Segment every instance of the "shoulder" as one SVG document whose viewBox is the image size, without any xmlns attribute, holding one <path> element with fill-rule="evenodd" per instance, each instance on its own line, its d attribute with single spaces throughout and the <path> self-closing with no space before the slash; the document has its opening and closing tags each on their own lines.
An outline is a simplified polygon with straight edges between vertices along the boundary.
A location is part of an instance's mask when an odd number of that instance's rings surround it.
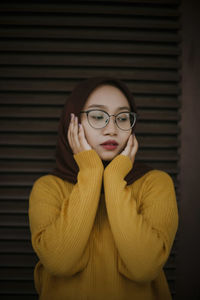
<svg viewBox="0 0 200 300">
<path fill-rule="evenodd" d="M 58 192 L 71 187 L 72 185 L 72 184 L 54 175 L 52 175 L 48 174 L 40 177 L 34 181 L 32 191 L 37 192 L 35 191 L 46 192 L 44 191 Z"/>
<path fill-rule="evenodd" d="M 167 189 L 174 190 L 174 183 L 171 176 L 166 172 L 161 170 L 160 170 L 155 169 L 150 171 L 145 174 L 135 182 L 135 187 L 137 186 L 139 191 L 145 191 L 154 189 L 158 191 L 167 190 Z M 134 183 L 133 186 L 134 188 Z"/>
<path fill-rule="evenodd" d="M 142 194 L 149 198 L 150 197 L 160 198 L 164 197 L 167 199 L 175 199 L 176 197 L 175 192 L 174 183 L 170 175 L 164 171 L 158 170 L 152 170 L 145 174 L 143 180 L 142 184 L 141 189 Z"/>
<path fill-rule="evenodd" d="M 39 207 L 46 205 L 52 205 L 57 207 L 58 208 L 62 205 L 62 201 L 70 194 L 73 187 L 73 184 L 69 183 L 58 177 L 54 175 L 45 175 L 40 177 L 34 182 L 29 198 L 30 207 L 34 205 L 39 205 Z"/>
<path fill-rule="evenodd" d="M 143 176 L 144 181 L 151 181 L 160 183 L 164 182 L 162 183 L 173 183 L 172 177 L 166 172 L 161 170 L 153 169 L 155 170 L 152 170 L 148 172 Z"/>
<path fill-rule="evenodd" d="M 132 189 L 133 194 L 137 200 L 139 209 L 143 211 L 147 208 L 151 207 L 165 209 L 172 207 L 173 210 L 177 209 L 176 206 L 176 194 L 173 181 L 170 175 L 164 171 L 158 170 L 151 170 L 145 174 L 133 184 Z"/>
<path fill-rule="evenodd" d="M 44 175 L 36 179 L 34 183 L 33 184 L 34 187 L 51 186 L 52 184 L 55 185 L 62 182 L 63 180 L 58 177 L 54 175 L 51 175 L 47 174 L 49 175 Z"/>
</svg>

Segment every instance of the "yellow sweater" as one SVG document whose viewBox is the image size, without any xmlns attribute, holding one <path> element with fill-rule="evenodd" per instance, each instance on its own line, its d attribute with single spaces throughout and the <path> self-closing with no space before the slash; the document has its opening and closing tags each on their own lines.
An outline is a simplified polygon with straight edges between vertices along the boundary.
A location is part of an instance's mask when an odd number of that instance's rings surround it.
<svg viewBox="0 0 200 300">
<path fill-rule="evenodd" d="M 40 260 L 36 266 L 34 276 L 36 289 L 42 300 L 167 300 L 171 299 L 166 279 L 162 269 L 169 255 L 178 225 L 178 214 L 174 186 L 171 178 L 167 173 L 157 170 L 150 171 L 136 181 L 131 185 L 127 186 L 124 178 L 133 165 L 128 157 L 119 154 L 104 170 L 101 159 L 93 149 L 76 154 L 74 158 L 79 166 L 78 183 L 74 185 L 52 175 L 43 176 L 36 181 L 31 192 L 30 198 L 29 215 L 33 247 Z M 101 195 L 101 187 L 103 179 L 105 195 Z"/>
</svg>

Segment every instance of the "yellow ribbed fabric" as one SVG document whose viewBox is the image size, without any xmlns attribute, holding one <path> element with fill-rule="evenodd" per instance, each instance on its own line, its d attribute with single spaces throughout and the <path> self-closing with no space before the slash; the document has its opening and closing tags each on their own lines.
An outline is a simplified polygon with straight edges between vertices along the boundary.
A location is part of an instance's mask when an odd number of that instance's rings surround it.
<svg viewBox="0 0 200 300">
<path fill-rule="evenodd" d="M 93 149 L 73 155 L 79 167 L 78 182 L 74 185 L 52 175 L 43 176 L 36 181 L 30 194 L 29 215 L 33 247 L 39 258 L 34 273 L 35 284 L 40 300 L 161 300 L 167 300 L 171 299 L 167 282 L 163 270 L 163 266 L 168 258 L 178 225 L 178 214 L 174 187 L 171 177 L 163 171 L 154 170 L 147 173 L 131 185 L 127 186 L 124 178 L 133 165 L 128 157 L 119 154 L 104 170 L 101 159 Z M 101 195 L 101 186 L 103 180 L 105 195 Z"/>
</svg>

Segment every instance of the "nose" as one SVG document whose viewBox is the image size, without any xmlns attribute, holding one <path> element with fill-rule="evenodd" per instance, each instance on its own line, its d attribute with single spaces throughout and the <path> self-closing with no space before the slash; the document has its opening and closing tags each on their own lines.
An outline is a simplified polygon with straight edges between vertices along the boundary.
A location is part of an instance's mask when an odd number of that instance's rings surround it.
<svg viewBox="0 0 200 300">
<path fill-rule="evenodd" d="M 113 116 L 111 116 L 109 121 L 107 125 L 105 125 L 107 126 L 103 128 L 103 134 L 106 135 L 115 135 L 117 134 L 117 130 L 118 130 L 117 126 L 115 122 L 115 117 Z"/>
</svg>

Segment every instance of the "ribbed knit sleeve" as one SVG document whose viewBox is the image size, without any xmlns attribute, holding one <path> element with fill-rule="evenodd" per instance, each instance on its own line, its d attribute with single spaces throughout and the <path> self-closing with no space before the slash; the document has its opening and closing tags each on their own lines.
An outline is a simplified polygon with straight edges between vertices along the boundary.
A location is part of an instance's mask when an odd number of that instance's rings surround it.
<svg viewBox="0 0 200 300">
<path fill-rule="evenodd" d="M 89 255 L 86 247 L 93 225 L 99 201 L 103 172 L 103 167 L 102 162 L 97 154 L 94 150 L 89 150 L 78 153 L 74 157 L 79 167 L 78 180 L 75 185 L 65 182 L 65 189 L 63 190 L 63 180 L 53 175 L 47 175 L 40 178 L 35 182 L 30 195 L 29 212 L 30 225 L 32 236 L 32 245 L 41 262 L 51 274 L 59 276 L 70 276 L 82 269 L 87 262 Z"/>
<path fill-rule="evenodd" d="M 119 255 L 118 260 L 118 264 L 119 272 L 130 279 L 139 282 L 147 282 L 156 278 L 160 272 L 168 257 L 176 234 L 178 223 L 178 213 L 175 192 L 173 182 L 171 178 L 167 173 L 158 170 L 154 170 L 147 173 L 140 179 L 141 185 L 136 193 L 137 185 L 137 181 L 128 187 L 124 179 L 132 166 L 130 159 L 123 155 L 119 155 L 109 164 L 104 173 L 104 184 L 106 205 L 111 228 Z"/>
</svg>

